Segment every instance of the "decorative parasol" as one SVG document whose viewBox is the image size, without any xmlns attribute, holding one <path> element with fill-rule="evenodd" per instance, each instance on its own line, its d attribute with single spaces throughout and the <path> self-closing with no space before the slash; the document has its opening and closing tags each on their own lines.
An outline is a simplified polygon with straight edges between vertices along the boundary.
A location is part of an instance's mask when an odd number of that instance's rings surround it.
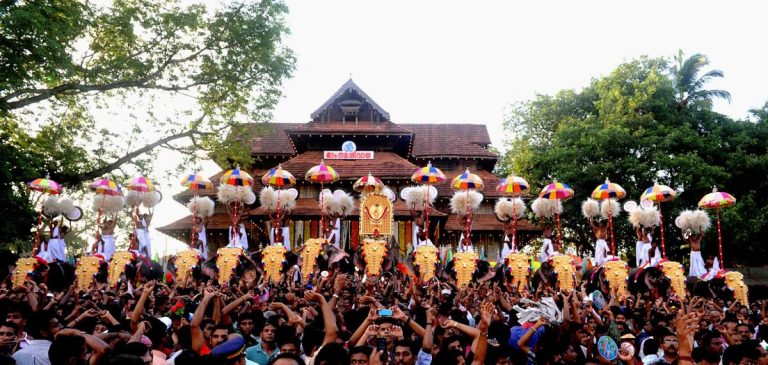
<svg viewBox="0 0 768 365">
<path fill-rule="evenodd" d="M 296 179 L 291 173 L 283 169 L 281 163 L 278 166 L 267 171 L 262 177 L 261 181 L 263 185 L 272 187 L 277 189 L 276 225 L 275 230 L 281 229 L 280 224 L 281 224 L 280 217 L 280 189 L 290 187 L 296 184 Z"/>
<path fill-rule="evenodd" d="M 542 198 L 556 201 L 556 205 L 559 200 L 565 200 L 569 199 L 574 195 L 574 191 L 567 184 L 559 182 L 555 179 L 552 183 L 544 187 L 540 193 L 538 197 Z M 562 236 L 559 210 L 556 210 L 556 220 L 558 231 L 558 245 L 562 244 Z"/>
<path fill-rule="evenodd" d="M 626 196 L 626 189 L 615 183 L 611 183 L 607 177 L 605 183 L 598 186 L 595 189 L 592 193 L 592 198 L 598 200 L 607 200 L 614 199 L 619 200 Z M 616 256 L 615 239 L 612 221 L 613 214 L 612 209 L 612 203 L 609 202 L 608 206 L 609 208 L 608 216 L 611 241 L 611 254 Z"/>
<path fill-rule="evenodd" d="M 477 175 L 470 172 L 468 167 L 465 172 L 455 177 L 451 182 L 451 187 L 456 190 L 466 191 L 467 195 L 466 204 L 466 213 L 464 239 L 464 245 L 468 247 L 470 243 L 470 226 L 471 222 L 469 213 L 470 211 L 470 204 L 469 192 L 472 190 L 480 190 L 484 189 L 484 184 L 481 178 Z"/>
<path fill-rule="evenodd" d="M 50 179 L 50 177 L 47 173 L 45 178 L 38 178 L 28 183 L 28 187 L 30 190 L 37 191 L 43 194 L 57 195 L 61 194 L 63 190 L 60 184 Z M 32 254 L 36 256 L 39 245 L 40 232 L 42 221 L 43 209 L 41 209 L 38 218 L 36 229 L 35 239 Z"/>
<path fill-rule="evenodd" d="M 197 214 L 197 203 L 198 191 L 202 189 L 212 189 L 213 185 L 211 181 L 203 176 L 194 173 L 188 175 L 181 180 L 181 185 L 190 189 L 193 191 L 195 203 L 192 218 L 192 225 L 190 237 L 190 243 L 194 245 L 195 221 Z"/>
<path fill-rule="evenodd" d="M 385 187 L 379 178 L 375 177 L 369 172 L 369 174 L 358 179 L 353 185 L 353 189 L 363 194 L 366 194 L 372 192 L 376 192 L 380 191 Z"/>
<path fill-rule="evenodd" d="M 410 179 L 417 184 L 422 184 L 427 186 L 427 194 L 425 194 L 425 217 L 424 221 L 425 227 L 425 232 L 427 232 L 427 237 L 429 233 L 429 219 L 428 215 L 430 207 L 429 200 L 430 202 L 429 191 L 429 185 L 443 183 L 446 179 L 446 177 L 440 169 L 433 167 L 431 161 L 424 167 L 420 168 L 414 172 Z"/>
<path fill-rule="evenodd" d="M 713 187 L 713 192 L 706 195 L 698 202 L 698 207 L 708 209 L 715 209 L 717 213 L 718 242 L 719 246 L 719 258 L 721 267 L 724 267 L 722 243 L 721 225 L 720 214 L 720 208 L 732 206 L 736 203 L 736 199 L 731 194 L 724 192 L 718 192 L 717 187 Z"/>
<path fill-rule="evenodd" d="M 318 183 L 321 185 L 320 194 L 321 216 L 321 228 L 323 237 L 327 232 L 328 228 L 325 224 L 325 205 L 323 199 L 324 183 L 332 183 L 338 180 L 339 176 L 335 169 L 325 164 L 324 160 L 321 160 L 321 163 L 309 169 L 305 175 L 305 180 L 314 183 Z"/>
<path fill-rule="evenodd" d="M 134 191 L 143 192 L 150 192 L 155 191 L 154 185 L 151 180 L 143 176 L 139 176 L 132 179 L 124 185 L 126 189 Z"/>
<path fill-rule="evenodd" d="M 496 191 L 508 196 L 514 197 L 518 197 L 526 194 L 529 189 L 529 185 L 527 181 L 521 177 L 513 175 L 510 175 L 501 179 L 496 187 Z M 515 210 L 515 206 L 513 203 L 513 223 L 512 246 L 516 252 L 516 236 L 517 214 Z"/>
<path fill-rule="evenodd" d="M 111 180 L 105 178 L 101 178 L 96 180 L 89 185 L 89 189 L 98 194 L 110 196 L 118 196 L 122 195 L 122 190 L 120 186 L 115 182 Z M 98 212 L 96 233 L 97 241 L 100 234 L 101 220 L 103 209 L 104 208 L 100 207 Z M 104 201 L 102 200 L 102 206 Z"/>
<path fill-rule="evenodd" d="M 676 198 L 677 192 L 668 186 L 659 184 L 655 181 L 653 186 L 646 189 L 641 196 L 641 201 L 646 200 L 657 203 L 659 208 L 661 244 L 662 252 L 662 258 L 666 259 L 663 218 L 661 206 L 661 203 L 670 201 Z"/>
</svg>

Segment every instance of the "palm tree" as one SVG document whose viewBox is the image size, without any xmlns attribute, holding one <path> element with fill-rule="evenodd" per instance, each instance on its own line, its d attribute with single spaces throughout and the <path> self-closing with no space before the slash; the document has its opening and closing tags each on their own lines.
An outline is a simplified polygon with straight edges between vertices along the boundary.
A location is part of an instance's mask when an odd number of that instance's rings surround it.
<svg viewBox="0 0 768 365">
<path fill-rule="evenodd" d="M 703 86 L 713 78 L 720 78 L 724 76 L 722 70 L 712 70 L 707 72 L 700 76 L 699 74 L 705 66 L 709 65 L 709 60 L 705 55 L 697 53 L 686 59 L 683 59 L 683 53 L 681 49 L 674 57 L 675 61 L 675 65 L 672 70 L 676 92 L 676 101 L 678 110 L 682 110 L 690 105 L 695 104 L 710 106 L 713 98 L 722 98 L 731 101 L 731 96 L 729 92 L 724 90 L 705 90 Z"/>
</svg>

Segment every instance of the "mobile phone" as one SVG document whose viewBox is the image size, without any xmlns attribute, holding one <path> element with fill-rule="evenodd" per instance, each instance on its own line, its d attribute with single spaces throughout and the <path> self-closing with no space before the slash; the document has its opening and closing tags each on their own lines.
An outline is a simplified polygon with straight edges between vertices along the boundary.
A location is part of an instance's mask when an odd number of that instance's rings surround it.
<svg viewBox="0 0 768 365">
<path fill-rule="evenodd" d="M 392 316 L 393 313 L 391 309 L 380 309 L 378 312 L 379 316 L 382 317 L 388 317 Z"/>
<path fill-rule="evenodd" d="M 385 352 L 386 350 L 386 338 L 381 337 L 377 337 L 379 338 L 376 338 L 376 346 L 378 351 L 381 352 Z"/>
</svg>

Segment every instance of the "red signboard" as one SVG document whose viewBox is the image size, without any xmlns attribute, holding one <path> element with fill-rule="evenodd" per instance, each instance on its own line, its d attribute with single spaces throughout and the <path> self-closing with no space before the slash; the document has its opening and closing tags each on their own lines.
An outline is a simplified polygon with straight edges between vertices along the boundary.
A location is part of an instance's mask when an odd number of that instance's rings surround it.
<svg viewBox="0 0 768 365">
<path fill-rule="evenodd" d="M 338 151 L 324 151 L 323 158 L 328 160 L 337 159 L 368 159 L 366 160 L 374 159 L 374 151 L 356 151 L 352 152 Z"/>
</svg>

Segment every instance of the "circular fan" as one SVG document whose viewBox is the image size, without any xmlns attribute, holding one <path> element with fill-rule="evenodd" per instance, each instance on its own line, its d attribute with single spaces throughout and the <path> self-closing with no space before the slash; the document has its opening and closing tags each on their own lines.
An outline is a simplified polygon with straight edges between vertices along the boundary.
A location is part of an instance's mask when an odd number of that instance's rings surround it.
<svg viewBox="0 0 768 365">
<path fill-rule="evenodd" d="M 79 221 L 83 216 L 83 212 L 81 208 L 76 206 L 64 216 L 71 221 Z"/>
<path fill-rule="evenodd" d="M 636 209 L 638 205 L 635 201 L 630 200 L 626 202 L 625 202 L 623 206 L 623 208 L 626 212 L 630 212 Z"/>
<path fill-rule="evenodd" d="M 243 201 L 244 204 L 249 205 L 254 204 L 256 200 L 256 194 L 251 191 L 252 192 L 248 192 Z"/>
<path fill-rule="evenodd" d="M 641 201 L 640 205 L 644 208 L 648 209 L 653 207 L 653 202 L 647 199 L 645 199 Z"/>
</svg>

